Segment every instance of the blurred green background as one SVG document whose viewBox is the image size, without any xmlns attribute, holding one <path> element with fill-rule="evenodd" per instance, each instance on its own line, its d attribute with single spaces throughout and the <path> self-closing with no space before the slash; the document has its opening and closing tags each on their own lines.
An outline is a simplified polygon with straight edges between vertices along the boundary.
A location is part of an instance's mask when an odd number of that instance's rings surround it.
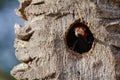
<svg viewBox="0 0 120 80">
<path fill-rule="evenodd" d="M 15 14 L 15 9 L 18 8 L 19 4 L 18 0 L 0 0 L 0 80 L 15 80 L 10 74 L 10 70 L 16 65 L 19 63 L 15 56 L 15 48 L 13 47 L 14 45 L 15 34 L 14 31 L 14 25 L 15 23 L 19 23 L 19 24 L 23 25 L 23 20 L 16 15 Z"/>
</svg>

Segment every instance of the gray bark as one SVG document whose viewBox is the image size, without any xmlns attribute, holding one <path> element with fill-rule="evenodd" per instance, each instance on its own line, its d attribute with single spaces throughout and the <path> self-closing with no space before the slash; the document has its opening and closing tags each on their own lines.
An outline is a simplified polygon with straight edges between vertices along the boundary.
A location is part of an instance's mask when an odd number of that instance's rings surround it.
<svg viewBox="0 0 120 80">
<path fill-rule="evenodd" d="M 23 28 L 20 24 L 15 24 L 15 31 L 16 35 L 15 44 L 16 52 L 15 54 L 17 58 L 21 62 L 19 65 L 15 66 L 11 72 L 12 75 L 18 80 L 120 80 L 120 0 L 19 0 L 20 4 L 20 8 L 16 9 L 16 14 L 21 17 L 25 20 L 25 24 Z M 92 33 L 94 37 L 94 41 L 92 47 L 89 51 L 82 54 L 77 53 L 69 49 L 65 41 L 66 37 L 66 33 L 69 29 L 70 25 L 74 23 L 75 21 L 81 19 L 81 23 L 83 23 L 87 25 Z"/>
</svg>

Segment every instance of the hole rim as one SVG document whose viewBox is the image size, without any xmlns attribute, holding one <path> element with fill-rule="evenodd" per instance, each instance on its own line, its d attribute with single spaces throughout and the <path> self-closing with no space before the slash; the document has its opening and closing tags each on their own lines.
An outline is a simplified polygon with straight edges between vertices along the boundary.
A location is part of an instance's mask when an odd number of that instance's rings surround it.
<svg viewBox="0 0 120 80">
<path fill-rule="evenodd" d="M 64 41 L 65 47 L 67 52 L 74 56 L 78 58 L 81 58 L 87 56 L 89 53 L 89 55 L 92 54 L 95 47 L 95 43 L 96 43 L 94 36 L 92 32 L 89 28 L 90 27 L 92 27 L 87 25 L 89 24 L 82 19 L 82 22 L 80 18 L 79 19 L 74 21 L 67 29 L 65 32 L 64 37 Z M 93 38 L 93 40 L 91 46 L 91 48 L 86 52 L 81 53 L 77 52 L 75 52 L 75 51 L 70 49 L 68 45 L 67 38 L 67 36 L 70 30 L 73 26 L 74 24 L 78 23 L 85 25 L 85 27 L 86 25 L 92 34 Z"/>
</svg>

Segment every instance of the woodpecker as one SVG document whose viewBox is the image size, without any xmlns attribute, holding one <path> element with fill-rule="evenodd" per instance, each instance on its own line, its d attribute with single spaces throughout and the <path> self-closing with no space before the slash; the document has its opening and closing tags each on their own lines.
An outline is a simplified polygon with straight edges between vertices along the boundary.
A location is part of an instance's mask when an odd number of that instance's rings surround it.
<svg viewBox="0 0 120 80">
<path fill-rule="evenodd" d="M 73 45 L 72 50 L 74 50 L 74 51 L 82 53 L 82 51 L 85 51 L 86 47 L 87 39 L 87 35 L 86 28 L 81 26 L 78 26 L 74 28 L 74 33 L 76 37 L 76 39 Z"/>
</svg>

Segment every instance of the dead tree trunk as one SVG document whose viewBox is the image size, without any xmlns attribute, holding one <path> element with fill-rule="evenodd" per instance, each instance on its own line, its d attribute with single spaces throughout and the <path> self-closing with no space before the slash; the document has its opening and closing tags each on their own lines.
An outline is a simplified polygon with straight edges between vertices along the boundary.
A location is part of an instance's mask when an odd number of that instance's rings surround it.
<svg viewBox="0 0 120 80">
<path fill-rule="evenodd" d="M 20 4 L 20 6 L 16 11 L 17 15 L 21 17 L 25 20 L 25 26 L 21 28 L 21 25 L 17 24 L 15 26 L 16 39 L 15 40 L 16 56 L 19 61 L 22 63 L 16 66 L 15 66 L 11 72 L 12 75 L 18 80 L 120 80 L 120 0 L 19 0 Z M 84 39 L 83 37 L 77 38 L 75 35 L 75 29 L 77 26 L 81 26 L 85 28 L 86 36 Z"/>
</svg>

